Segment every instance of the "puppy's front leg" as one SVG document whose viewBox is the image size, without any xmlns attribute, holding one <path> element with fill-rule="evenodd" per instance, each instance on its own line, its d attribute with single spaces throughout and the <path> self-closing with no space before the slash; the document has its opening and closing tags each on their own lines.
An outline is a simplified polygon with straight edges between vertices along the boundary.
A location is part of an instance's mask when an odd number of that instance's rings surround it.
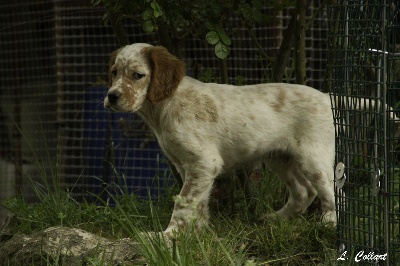
<svg viewBox="0 0 400 266">
<path fill-rule="evenodd" d="M 197 230 L 208 223 L 209 218 L 208 203 L 213 183 L 215 178 L 210 175 L 200 175 L 197 173 L 185 174 L 186 177 L 182 188 L 178 196 L 176 196 L 174 208 L 170 222 L 163 234 L 169 238 L 173 238 L 173 232 L 186 228 L 193 220 Z"/>
</svg>

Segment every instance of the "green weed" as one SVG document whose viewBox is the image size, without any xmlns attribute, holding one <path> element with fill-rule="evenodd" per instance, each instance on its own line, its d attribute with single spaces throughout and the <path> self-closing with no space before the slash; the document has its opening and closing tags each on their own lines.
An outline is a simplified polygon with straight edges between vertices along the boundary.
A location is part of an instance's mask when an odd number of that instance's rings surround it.
<svg viewBox="0 0 400 266">
<path fill-rule="evenodd" d="M 234 209 L 213 210 L 210 226 L 196 233 L 193 225 L 178 233 L 174 241 L 167 240 L 160 232 L 167 227 L 172 210 L 174 193 L 168 192 L 157 199 L 140 199 L 129 193 L 122 180 L 108 185 L 104 192 L 115 205 L 110 206 L 109 202 L 97 196 L 97 204 L 86 202 L 79 202 L 73 198 L 73 191 L 64 189 L 58 178 L 49 180 L 50 176 L 43 176 L 41 182 L 30 181 L 34 191 L 39 200 L 33 204 L 27 203 L 24 198 L 10 198 L 4 205 L 18 217 L 19 222 L 14 228 L 14 233 L 19 232 L 28 234 L 51 226 L 60 225 L 80 228 L 105 237 L 116 239 L 127 237 L 135 239 L 141 245 L 141 253 L 147 265 L 312 265 L 331 265 L 335 259 L 336 230 L 322 225 L 314 214 L 289 221 L 259 222 L 255 218 L 265 212 L 283 206 L 286 196 L 286 190 L 276 177 L 267 171 L 257 186 L 260 192 L 251 200 L 255 202 L 255 211 L 250 214 L 241 185 L 234 185 Z M 64 265 L 61 259 L 44 257 L 45 265 Z M 107 262 L 96 257 L 86 259 L 88 265 L 106 265 Z M 156 178 L 170 178 L 167 172 L 161 172 L 162 176 Z M 170 190 L 177 191 L 174 185 Z"/>
</svg>

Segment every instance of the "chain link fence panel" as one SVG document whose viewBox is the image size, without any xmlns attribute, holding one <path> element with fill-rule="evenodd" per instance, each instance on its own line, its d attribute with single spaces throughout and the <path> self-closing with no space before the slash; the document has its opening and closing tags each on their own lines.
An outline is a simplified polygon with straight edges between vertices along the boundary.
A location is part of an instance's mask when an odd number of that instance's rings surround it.
<svg viewBox="0 0 400 266">
<path fill-rule="evenodd" d="M 400 56 L 398 52 L 400 30 L 399 5 L 397 1 L 337 1 L 337 5 L 331 5 L 329 9 L 329 58 L 327 76 L 332 101 L 334 121 L 336 128 L 336 163 L 335 180 L 337 196 L 338 230 L 338 255 L 344 265 L 400 265 L 399 202 L 400 197 L 399 146 L 399 105 L 400 101 L 398 68 Z"/>
</svg>

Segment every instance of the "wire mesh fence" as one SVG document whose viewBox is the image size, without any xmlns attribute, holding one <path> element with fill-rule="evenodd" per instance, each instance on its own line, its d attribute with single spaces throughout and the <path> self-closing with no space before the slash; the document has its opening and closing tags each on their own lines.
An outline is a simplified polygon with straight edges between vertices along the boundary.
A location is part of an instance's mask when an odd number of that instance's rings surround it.
<svg viewBox="0 0 400 266">
<path fill-rule="evenodd" d="M 170 174 L 166 162 L 154 137 L 143 122 L 136 116 L 119 114 L 104 110 L 102 101 L 107 90 L 107 71 L 109 54 L 118 47 L 115 35 L 111 27 L 103 24 L 104 9 L 91 6 L 89 2 L 73 0 L 33 1 L 25 0 L 16 2 L 1 2 L 0 19 L 0 201 L 22 192 L 28 199 L 30 194 L 28 176 L 38 181 L 43 175 L 57 176 L 75 196 L 89 198 L 91 193 L 98 194 L 111 182 L 122 182 L 130 191 L 146 197 L 150 186 L 150 194 L 157 195 L 169 182 Z M 233 40 L 231 54 L 227 61 L 231 84 L 251 84 L 269 81 L 270 64 L 261 55 L 246 29 L 239 29 Z M 325 11 L 316 13 L 321 1 L 313 1 L 307 14 L 314 17 L 313 24 L 307 34 L 307 61 L 308 85 L 322 89 L 325 68 L 327 23 Z M 183 58 L 187 66 L 188 75 L 212 82 L 218 81 L 218 61 L 211 46 L 201 39 L 188 39 L 183 46 Z M 282 32 L 290 18 L 290 10 L 279 11 L 270 25 L 255 28 L 254 33 L 260 44 L 271 57 L 276 53 L 282 39 Z M 124 20 L 124 26 L 132 42 L 145 42 L 157 44 L 157 36 L 143 33 L 141 25 Z M 292 66 L 288 64 L 284 81 L 291 81 Z M 0 219 L 4 218 L 4 209 L 0 208 Z M 266 8 L 265 12 L 277 13 Z M 166 177 L 161 180 L 157 176 Z"/>
<path fill-rule="evenodd" d="M 327 78 L 331 90 L 334 120 L 336 127 L 336 170 L 335 174 L 337 198 L 338 226 L 338 252 L 345 265 L 400 265 L 400 213 L 399 209 L 400 189 L 400 164 L 398 155 L 399 127 L 398 113 L 400 100 L 399 87 L 399 41 L 400 13 L 398 1 L 341 1 L 329 8 L 329 33 L 330 57 Z"/>
</svg>

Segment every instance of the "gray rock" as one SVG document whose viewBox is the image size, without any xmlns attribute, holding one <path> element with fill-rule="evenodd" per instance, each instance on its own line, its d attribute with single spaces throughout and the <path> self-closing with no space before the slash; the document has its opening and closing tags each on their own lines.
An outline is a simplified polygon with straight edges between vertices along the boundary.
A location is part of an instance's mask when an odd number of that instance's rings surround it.
<svg viewBox="0 0 400 266">
<path fill-rule="evenodd" d="M 139 244 L 131 239 L 124 239 L 113 241 L 79 229 L 60 226 L 56 226 L 31 235 L 16 234 L 11 238 L 0 243 L 0 265 L 8 266 L 17 265 L 66 265 L 70 266 L 81 265 L 137 265 L 144 260 L 139 254 Z"/>
</svg>

